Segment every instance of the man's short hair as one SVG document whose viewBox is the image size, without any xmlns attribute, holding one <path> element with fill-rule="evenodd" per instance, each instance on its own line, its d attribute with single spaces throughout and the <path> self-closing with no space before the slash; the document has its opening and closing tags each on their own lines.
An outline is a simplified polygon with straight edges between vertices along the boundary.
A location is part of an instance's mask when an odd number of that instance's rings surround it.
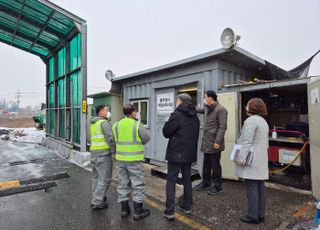
<svg viewBox="0 0 320 230">
<path fill-rule="evenodd" d="M 178 99 L 180 99 L 183 103 L 188 102 L 186 103 L 192 102 L 192 98 L 189 94 L 185 93 L 182 93 L 178 95 Z"/>
<path fill-rule="evenodd" d="M 109 108 L 109 106 L 104 104 L 96 106 L 96 115 L 98 115 L 100 111 L 106 107 Z"/>
<path fill-rule="evenodd" d="M 123 112 L 125 116 L 128 116 L 132 114 L 132 112 L 136 111 L 135 107 L 133 106 L 135 105 L 130 104 L 126 104 L 123 108 Z"/>
<path fill-rule="evenodd" d="M 217 96 L 216 92 L 212 90 L 209 90 L 204 93 L 208 96 L 206 97 L 210 97 L 215 101 L 217 101 Z"/>
</svg>

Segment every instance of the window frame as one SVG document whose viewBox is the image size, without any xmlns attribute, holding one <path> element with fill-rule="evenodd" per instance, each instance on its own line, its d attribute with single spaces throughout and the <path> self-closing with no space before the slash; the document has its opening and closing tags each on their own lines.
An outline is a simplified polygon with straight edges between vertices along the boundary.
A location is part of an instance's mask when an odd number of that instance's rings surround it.
<svg viewBox="0 0 320 230">
<path fill-rule="evenodd" d="M 138 103 L 138 110 L 137 113 L 138 111 L 140 115 L 139 116 L 139 120 L 144 127 L 149 128 L 149 100 L 147 99 L 134 99 L 130 100 L 130 102 L 131 104 Z M 141 121 L 141 112 L 140 114 L 141 108 L 141 104 L 142 102 L 146 102 L 147 108 L 147 117 L 146 119 L 147 123 L 145 124 L 144 125 Z"/>
</svg>

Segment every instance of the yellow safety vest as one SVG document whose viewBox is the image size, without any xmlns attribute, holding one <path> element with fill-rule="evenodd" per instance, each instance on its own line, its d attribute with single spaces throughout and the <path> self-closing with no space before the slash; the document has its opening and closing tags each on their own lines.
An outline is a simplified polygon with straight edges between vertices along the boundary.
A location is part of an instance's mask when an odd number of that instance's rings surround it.
<svg viewBox="0 0 320 230">
<path fill-rule="evenodd" d="M 105 150 L 110 149 L 110 147 L 106 141 L 106 140 L 102 132 L 101 124 L 104 122 L 109 122 L 110 126 L 111 125 L 109 121 L 102 119 L 99 120 L 90 126 L 91 136 L 91 143 L 90 150 Z"/>
<path fill-rule="evenodd" d="M 141 124 L 140 122 L 135 120 L 127 117 L 122 119 L 118 122 L 114 124 L 112 128 L 113 130 L 113 134 L 116 145 L 116 160 L 129 162 L 140 161 L 144 160 L 144 147 L 138 131 Z"/>
</svg>

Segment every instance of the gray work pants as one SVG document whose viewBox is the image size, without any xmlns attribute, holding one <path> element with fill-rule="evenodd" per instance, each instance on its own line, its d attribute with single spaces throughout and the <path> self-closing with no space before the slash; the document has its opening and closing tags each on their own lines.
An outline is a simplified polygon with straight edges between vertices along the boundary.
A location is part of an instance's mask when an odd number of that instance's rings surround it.
<svg viewBox="0 0 320 230">
<path fill-rule="evenodd" d="M 266 194 L 264 180 L 250 180 L 246 179 L 245 182 L 248 204 L 248 211 L 247 215 L 253 219 L 257 220 L 260 217 L 264 217 L 265 213 L 266 205 Z"/>
<path fill-rule="evenodd" d="M 144 167 L 143 162 L 126 163 L 117 161 L 119 162 L 116 163 L 116 168 L 118 176 L 118 185 L 117 190 L 118 196 L 118 200 L 119 204 L 120 202 L 129 200 L 130 193 L 132 192 L 132 197 L 133 201 L 139 203 L 143 203 L 145 196 L 144 170 Z"/>
<path fill-rule="evenodd" d="M 91 157 L 92 157 L 91 161 L 93 166 L 92 173 L 92 197 L 91 204 L 94 205 L 102 205 L 104 201 L 104 197 L 106 197 L 106 194 L 111 184 L 112 174 L 112 158 L 111 154 L 110 154 L 106 156 L 102 156 L 99 154 L 91 153 Z"/>
</svg>

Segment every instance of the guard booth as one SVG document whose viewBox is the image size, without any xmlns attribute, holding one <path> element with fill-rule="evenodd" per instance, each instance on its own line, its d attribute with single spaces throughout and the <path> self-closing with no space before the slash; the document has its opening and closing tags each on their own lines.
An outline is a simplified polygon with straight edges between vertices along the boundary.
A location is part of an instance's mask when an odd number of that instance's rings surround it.
<svg viewBox="0 0 320 230">
<path fill-rule="evenodd" d="M 93 117 L 97 115 L 95 111 L 97 106 L 100 105 L 108 105 L 111 113 L 111 123 L 113 124 L 123 118 L 123 110 L 122 103 L 120 95 L 110 93 L 106 92 L 99 92 L 101 93 L 91 94 L 93 95 L 88 95 L 88 98 L 92 98 L 92 104 L 88 105 L 88 112 L 87 121 L 88 119 L 87 126 L 87 142 L 89 146 L 90 140 L 90 127 L 91 123 L 90 122 Z"/>
<path fill-rule="evenodd" d="M 12 0 L 0 0 L 0 41 L 6 44 L 25 51 L 40 57 L 46 66 L 46 102 L 47 126 L 46 130 L 47 136 L 47 145 L 52 148 L 67 152 L 70 148 L 86 152 L 86 105 L 87 83 L 87 30 L 85 21 L 64 9 L 46 0 L 26 0 L 22 1 Z"/>
<path fill-rule="evenodd" d="M 245 117 L 244 109 L 248 100 L 253 97 L 261 97 L 267 103 L 269 111 L 268 121 L 271 132 L 274 125 L 278 127 L 294 122 L 303 122 L 311 125 L 311 121 L 319 121 L 319 117 L 309 113 L 308 96 L 309 84 L 311 80 L 307 75 L 306 69 L 311 62 L 312 58 L 293 72 L 288 72 L 260 58 L 237 46 L 226 49 L 219 49 L 196 56 L 162 66 L 112 79 L 112 87 L 110 92 L 121 94 L 124 103 L 131 103 L 136 106 L 140 120 L 150 132 L 151 140 L 146 147 L 145 154 L 146 158 L 154 163 L 165 162 L 165 153 L 168 140 L 163 137 L 162 130 L 163 126 L 175 108 L 175 101 L 179 93 L 186 92 L 192 96 L 193 104 L 203 108 L 203 97 L 206 90 L 213 90 L 217 92 L 219 102 L 228 109 L 228 128 L 225 136 L 226 148 L 222 155 L 221 161 L 223 178 L 236 180 L 234 162 L 230 161 L 230 154 Z M 310 187 L 302 187 L 306 189 L 311 189 L 311 178 L 313 185 L 312 190 L 318 197 L 320 191 L 318 187 L 320 182 L 320 176 L 314 162 L 309 162 L 318 157 L 317 145 L 310 150 L 308 145 L 305 155 L 301 155 L 300 163 L 293 172 L 287 170 L 288 175 L 282 175 L 281 179 L 296 182 L 304 182 Z M 279 168 L 285 167 L 292 159 L 303 144 L 301 136 L 283 138 L 288 142 L 298 142 L 293 146 L 282 146 L 281 139 L 275 140 L 270 139 L 270 145 L 277 146 L 277 152 L 269 154 L 270 165 Z M 198 115 L 201 121 L 197 167 L 200 174 L 203 162 L 203 155 L 200 151 L 203 125 L 202 115 Z M 311 139 L 316 144 L 315 139 L 319 140 L 319 136 L 313 136 L 314 134 L 308 130 Z M 293 151 L 286 155 L 288 149 Z M 277 159 L 270 158 L 277 155 Z M 280 180 L 275 182 L 280 183 Z"/>
</svg>

